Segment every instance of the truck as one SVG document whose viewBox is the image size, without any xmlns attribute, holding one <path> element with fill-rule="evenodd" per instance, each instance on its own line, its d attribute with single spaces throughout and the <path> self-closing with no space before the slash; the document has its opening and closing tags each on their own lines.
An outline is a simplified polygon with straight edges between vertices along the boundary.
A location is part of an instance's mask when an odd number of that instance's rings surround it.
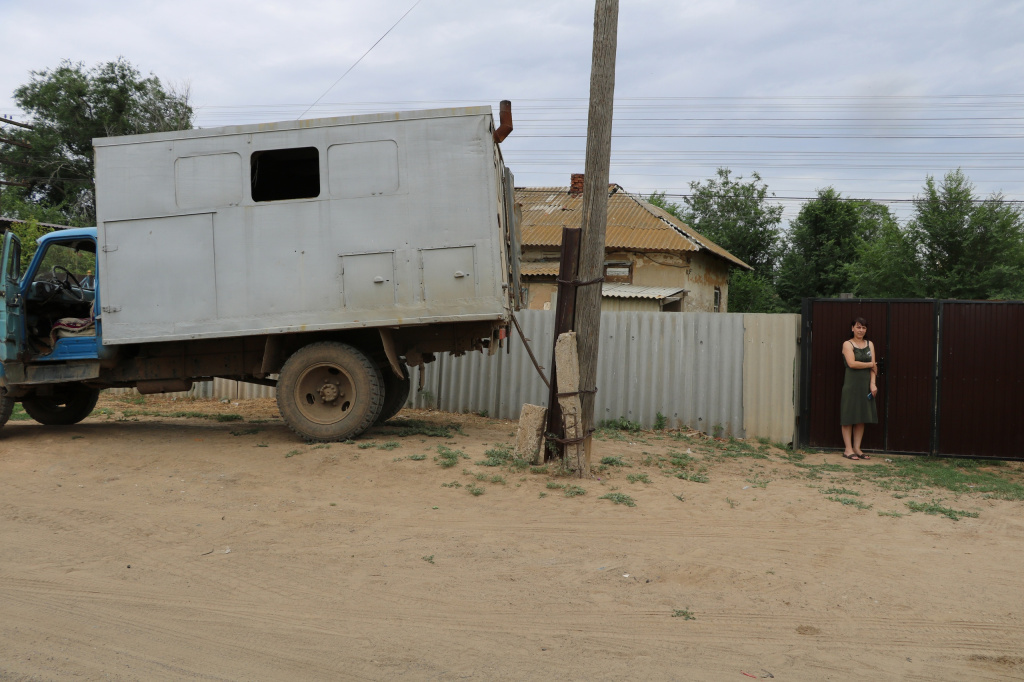
<svg viewBox="0 0 1024 682">
<path fill-rule="evenodd" d="M 187 391 L 196 382 L 218 377 L 274 386 L 282 419 L 307 441 L 344 441 L 397 414 L 411 394 L 409 366 L 423 367 L 439 353 L 494 352 L 505 342 L 511 316 L 521 301 L 512 173 L 504 165 L 500 144 L 512 129 L 511 104 L 502 101 L 498 128 L 490 106 L 360 115 L 94 139 L 97 225 L 44 234 L 30 263 L 22 269 L 20 240 L 10 229 L 4 234 L 0 294 L 0 427 L 18 402 L 32 419 L 51 426 L 75 424 L 91 413 L 103 388 L 133 387 L 143 394 Z"/>
</svg>

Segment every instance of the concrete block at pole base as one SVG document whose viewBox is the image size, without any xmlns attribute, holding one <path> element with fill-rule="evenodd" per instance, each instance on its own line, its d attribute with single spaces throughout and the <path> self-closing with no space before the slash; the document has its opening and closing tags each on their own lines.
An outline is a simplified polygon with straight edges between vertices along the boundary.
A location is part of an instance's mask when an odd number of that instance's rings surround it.
<svg viewBox="0 0 1024 682">
<path fill-rule="evenodd" d="M 580 395 L 576 393 L 579 389 L 580 375 L 576 333 L 571 331 L 559 335 L 555 344 L 555 367 L 559 394 L 571 394 L 559 396 L 558 400 L 563 419 L 565 438 L 571 440 L 584 438 L 584 431 Z M 585 441 L 565 445 L 565 465 L 581 477 L 589 475 L 590 467 L 590 451 Z"/>
<path fill-rule="evenodd" d="M 543 464 L 543 445 L 544 429 L 547 417 L 547 407 L 528 404 L 523 404 L 518 426 L 515 449 L 515 457 L 539 464 Z"/>
</svg>

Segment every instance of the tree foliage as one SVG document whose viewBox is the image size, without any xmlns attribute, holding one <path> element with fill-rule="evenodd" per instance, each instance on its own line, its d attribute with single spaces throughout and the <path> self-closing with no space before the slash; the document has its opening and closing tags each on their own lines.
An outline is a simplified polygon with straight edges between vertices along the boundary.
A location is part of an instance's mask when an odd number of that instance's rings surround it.
<svg viewBox="0 0 1024 682">
<path fill-rule="evenodd" d="M 770 204 L 767 187 L 756 172 L 745 183 L 740 175 L 733 179 L 729 168 L 719 168 L 715 177 L 703 183 L 696 181 L 689 183 L 692 194 L 684 199 L 683 220 L 697 231 L 745 262 L 770 281 L 778 259 L 781 240 L 780 226 L 783 210 L 781 204 Z"/>
<path fill-rule="evenodd" d="M 75 63 L 65 60 L 52 70 L 32 71 L 30 81 L 15 90 L 14 100 L 22 110 L 30 115 L 34 129 L 5 130 L 5 137 L 30 145 L 31 149 L 7 143 L 0 144 L 0 168 L 6 179 L 29 184 L 18 193 L 24 204 L 36 204 L 57 209 L 65 218 L 62 222 L 91 223 L 95 221 L 93 138 L 192 128 L 193 114 L 187 88 L 180 91 L 164 87 L 156 76 L 142 77 L 137 68 L 122 58 L 87 69 L 81 62 Z"/>
<path fill-rule="evenodd" d="M 844 199 L 833 187 L 818 190 L 818 196 L 804 204 L 796 218 L 790 224 L 789 242 L 779 270 L 777 285 L 780 296 L 789 310 L 798 310 L 802 297 L 831 297 L 854 290 L 854 266 L 860 257 L 863 245 L 874 243 L 878 236 L 897 225 L 886 207 L 873 202 Z"/>
</svg>

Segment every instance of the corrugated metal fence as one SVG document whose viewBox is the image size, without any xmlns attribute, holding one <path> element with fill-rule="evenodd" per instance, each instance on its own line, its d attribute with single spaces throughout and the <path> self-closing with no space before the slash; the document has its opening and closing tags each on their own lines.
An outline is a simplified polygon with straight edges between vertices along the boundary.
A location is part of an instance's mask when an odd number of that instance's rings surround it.
<svg viewBox="0 0 1024 682">
<path fill-rule="evenodd" d="M 602 316 L 596 408 L 598 420 L 623 417 L 651 428 L 661 412 L 670 428 L 684 426 L 712 433 L 719 427 L 725 436 L 764 437 L 783 442 L 792 441 L 796 423 L 799 315 L 633 312 L 603 312 Z M 408 406 L 458 412 L 485 412 L 491 417 L 517 419 L 523 403 L 547 404 L 547 392 L 517 334 L 512 336 L 509 347 L 491 356 L 472 352 L 456 358 L 442 353 L 436 362 L 426 366 L 423 389 L 418 391 L 419 371 L 412 370 L 413 390 Z M 553 340 L 554 312 L 524 309 L 517 316 L 546 373 L 550 373 Z M 238 398 L 273 397 L 273 388 L 220 380 L 199 384 L 185 396 Z"/>
</svg>

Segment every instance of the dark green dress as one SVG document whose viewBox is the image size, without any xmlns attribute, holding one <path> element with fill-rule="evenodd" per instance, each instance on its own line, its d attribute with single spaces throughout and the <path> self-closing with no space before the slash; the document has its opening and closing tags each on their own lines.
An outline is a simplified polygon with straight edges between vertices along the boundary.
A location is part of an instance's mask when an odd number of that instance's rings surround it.
<svg viewBox="0 0 1024 682">
<path fill-rule="evenodd" d="M 850 425 L 864 423 L 878 423 L 876 400 L 867 400 L 870 393 L 870 369 L 853 369 L 846 365 L 845 354 L 842 361 L 846 366 L 841 401 L 841 425 Z M 871 362 L 871 351 L 869 346 L 862 349 L 854 347 L 854 357 L 857 362 Z"/>
</svg>

